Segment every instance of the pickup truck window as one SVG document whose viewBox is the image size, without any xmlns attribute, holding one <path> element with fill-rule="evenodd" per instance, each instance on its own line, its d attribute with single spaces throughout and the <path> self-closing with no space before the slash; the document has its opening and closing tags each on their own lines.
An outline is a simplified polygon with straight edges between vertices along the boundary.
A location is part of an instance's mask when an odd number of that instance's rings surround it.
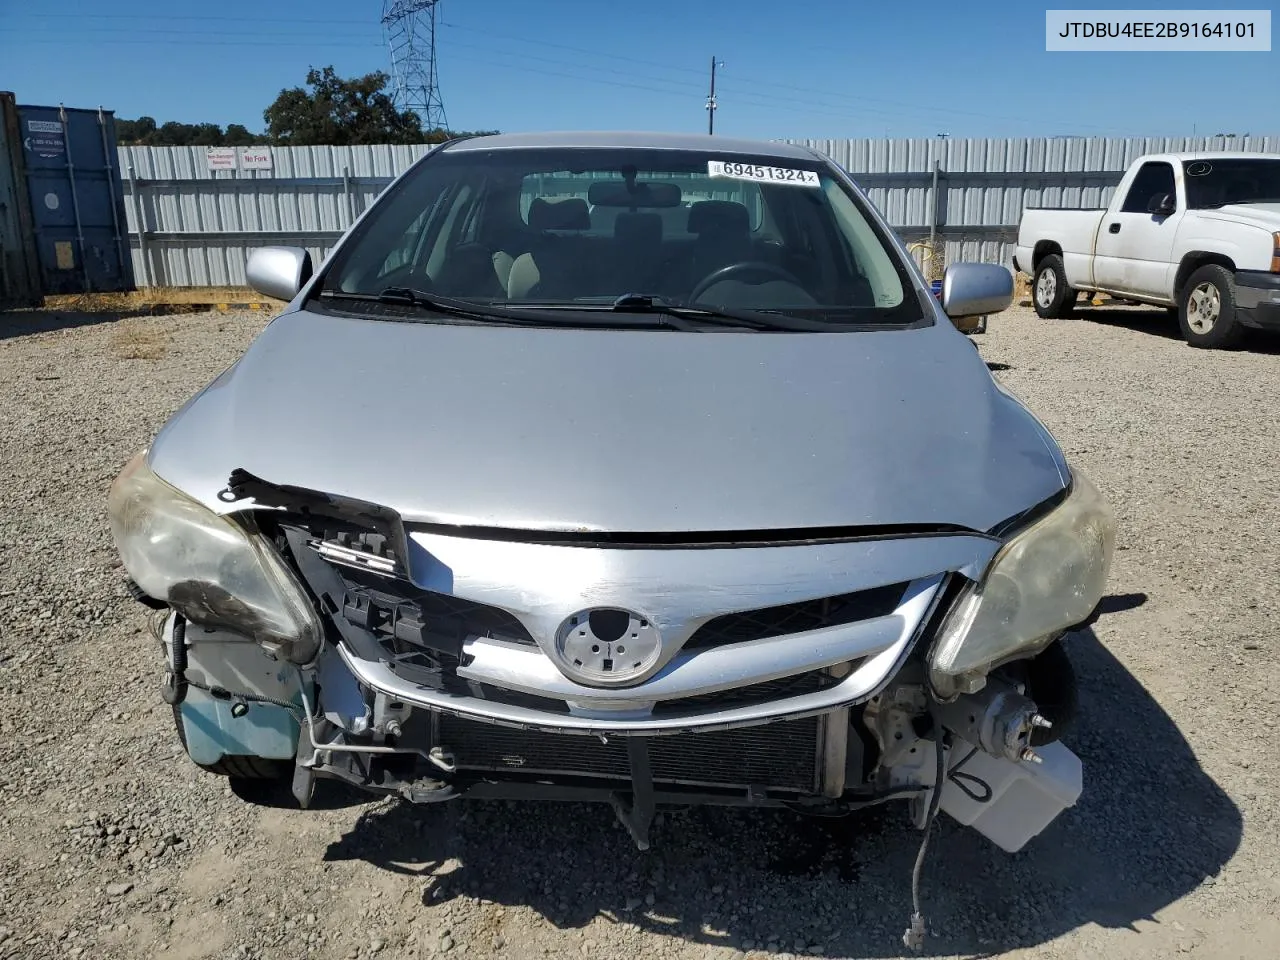
<svg viewBox="0 0 1280 960">
<path fill-rule="evenodd" d="M 1186 186 L 1188 206 L 1193 209 L 1208 209 L 1230 204 L 1273 202 L 1280 201 L 1280 160 L 1239 158 L 1221 159 L 1196 160 L 1186 164 Z"/>
<path fill-rule="evenodd" d="M 1165 195 L 1176 196 L 1175 178 L 1172 164 L 1165 162 L 1148 162 L 1143 165 L 1137 173 L 1125 199 L 1121 212 L 1144 213 L 1150 212 L 1152 200 Z"/>
</svg>

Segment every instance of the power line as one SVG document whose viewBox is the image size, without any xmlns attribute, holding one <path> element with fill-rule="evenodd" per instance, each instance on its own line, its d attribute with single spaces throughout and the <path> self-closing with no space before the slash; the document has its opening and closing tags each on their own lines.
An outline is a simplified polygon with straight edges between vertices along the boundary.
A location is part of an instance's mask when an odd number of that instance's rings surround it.
<svg viewBox="0 0 1280 960">
<path fill-rule="evenodd" d="M 476 33 L 484 36 L 617 61 L 658 68 L 667 71 L 685 73 L 705 78 L 704 70 L 639 58 L 602 50 L 571 45 L 439 20 L 438 27 Z M 859 104 L 875 104 L 920 112 L 932 115 L 965 116 L 983 119 L 1024 122 L 1026 118 L 946 107 L 937 107 L 905 101 L 825 90 L 772 81 L 767 81 L 770 89 L 813 95 Z M 282 23 L 297 24 L 297 18 L 254 17 L 250 18 L 221 15 L 166 15 L 167 20 L 235 22 L 239 24 L 252 23 Z M 19 18 L 68 19 L 153 20 L 151 16 L 124 14 L 21 13 L 12 15 Z M 307 24 L 368 25 L 368 20 L 330 19 L 310 19 Z M 1082 128 L 1103 131 L 1121 131 L 1120 127 L 1091 124 L 1075 124 Z M 819 52 L 844 53 L 848 51 L 819 45 L 807 45 L 806 49 Z M 754 96 L 780 100 L 784 99 L 758 90 L 753 90 Z M 296 46 L 288 42 L 269 42 L 262 45 Z M 878 111 L 879 115 L 901 116 L 898 112 Z M 794 104 L 807 102 L 791 98 L 784 101 Z M 676 82 L 647 77 L 660 82 Z M 863 112 L 874 112 L 866 107 Z"/>
<path fill-rule="evenodd" d="M 381 41 L 370 41 L 366 43 L 356 43 L 336 41 L 330 42 L 323 41 L 303 42 L 263 40 L 210 40 L 201 42 L 200 46 L 254 47 L 258 46 L 271 47 L 303 47 L 307 48 L 330 47 L 340 47 L 348 49 L 361 46 L 382 47 Z M 104 41 L 111 45 L 145 45 L 153 47 L 162 42 L 155 39 L 113 39 Z M 47 39 L 35 38 L 22 40 L 24 44 L 55 44 L 66 47 L 65 37 L 61 39 Z"/>
<path fill-rule="evenodd" d="M 667 95 L 689 95 L 702 87 L 705 71 L 677 65 L 440 21 L 436 25 L 500 39 L 645 66 L 669 73 L 680 73 L 701 78 L 698 82 L 591 65 L 583 65 L 591 74 L 566 72 L 578 66 L 559 59 L 451 40 L 449 46 L 480 51 L 486 54 L 550 64 L 561 69 L 549 70 L 495 61 L 498 65 L 531 73 L 594 84 Z M 717 95 L 718 102 L 727 92 L 727 102 L 773 111 L 784 105 L 788 113 L 854 120 L 861 114 L 904 119 L 904 110 L 920 115 L 911 119 L 962 115 L 994 120 L 1026 122 L 1024 118 L 843 93 L 771 81 L 752 87 L 751 91 L 738 91 L 739 77 L 734 77 Z M 289 40 L 261 40 L 255 39 L 213 40 L 208 37 L 243 37 L 241 32 L 200 30 L 201 46 L 244 46 L 353 48 L 379 45 L 377 41 L 359 42 L 348 36 L 342 40 L 299 40 L 299 35 L 291 31 Z M 133 34 L 184 35 L 179 29 L 110 27 L 104 25 L 79 23 L 78 30 L 90 34 L 108 32 Z M 188 21 L 245 23 L 244 18 L 215 15 L 176 15 L 167 19 Z M 122 14 L 94 14 L 81 18 L 118 20 L 151 18 Z M 369 25 L 369 21 L 318 19 L 307 24 Z M 27 39 L 27 43 L 64 43 L 70 29 L 58 29 L 59 40 Z M 156 44 L 156 40 L 110 39 L 111 44 Z M 297 22 L 293 18 L 252 18 L 252 22 Z M 1079 124 L 1087 129 L 1117 131 L 1119 127 Z M 27 17 L 60 18 L 71 14 L 20 14 Z M 601 73 L 628 78 L 624 81 L 610 81 L 597 76 Z M 803 98 L 772 92 L 777 90 L 808 94 Z M 485 57 L 471 57 L 476 63 L 496 63 Z M 877 104 L 898 109 L 885 109 L 868 104 Z"/>
<path fill-rule="evenodd" d="M 10 15 L 16 18 L 49 19 L 73 19 L 80 21 L 88 19 L 137 20 L 152 21 L 156 18 L 152 15 L 107 13 L 103 14 L 62 13 L 35 13 L 24 12 Z M 284 18 L 260 17 L 247 18 L 240 16 L 218 15 L 183 15 L 166 13 L 163 19 L 170 20 L 193 21 L 212 21 L 235 22 L 243 25 L 251 23 L 284 23 L 298 25 L 297 17 Z M 368 25 L 368 19 L 331 19 L 309 18 L 307 24 L 358 25 Z"/>
<path fill-rule="evenodd" d="M 35 29 L 49 33 L 55 33 L 61 38 L 81 36 L 91 37 L 103 34 L 146 35 L 163 34 L 181 38 L 185 40 L 202 40 L 206 37 L 215 36 L 245 37 L 245 30 L 213 30 L 201 29 L 198 34 L 179 28 L 112 27 L 93 25 L 82 25 L 68 28 L 48 26 L 43 26 Z M 306 38 L 312 35 L 291 30 L 288 35 L 291 39 Z M 333 36 L 332 31 L 325 31 L 314 35 L 316 39 L 329 38 Z M 372 31 L 369 36 L 371 42 L 380 43 L 376 31 Z M 349 41 L 351 37 L 348 32 L 345 39 Z M 364 26 L 372 28 L 367 22 Z"/>
</svg>

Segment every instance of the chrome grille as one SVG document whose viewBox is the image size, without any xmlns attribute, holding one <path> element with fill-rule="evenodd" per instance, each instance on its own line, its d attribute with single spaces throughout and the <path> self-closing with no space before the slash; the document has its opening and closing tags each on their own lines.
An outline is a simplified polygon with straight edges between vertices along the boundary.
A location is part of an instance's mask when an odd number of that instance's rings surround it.
<svg viewBox="0 0 1280 960">
<path fill-rule="evenodd" d="M 654 706 L 654 714 L 659 715 L 688 712 L 700 708 L 723 710 L 769 702 L 816 692 L 840 681 L 825 671 L 809 671 L 801 674 L 723 690 L 703 695 L 660 701 Z"/>
<path fill-rule="evenodd" d="M 815 792 L 818 774 L 817 755 L 819 718 L 808 718 L 724 731 L 655 737 L 649 739 L 650 764 L 655 782 L 695 786 L 759 786 L 802 792 Z M 626 740 L 617 736 L 604 743 L 592 736 L 553 734 L 515 729 L 442 715 L 439 722 L 439 743 L 452 751 L 459 769 L 466 770 L 630 780 Z"/>
<path fill-rule="evenodd" d="M 684 646 L 685 651 L 752 641 L 866 620 L 889 615 L 897 608 L 909 584 L 904 582 L 842 595 L 722 615 L 711 620 L 696 630 Z"/>
</svg>

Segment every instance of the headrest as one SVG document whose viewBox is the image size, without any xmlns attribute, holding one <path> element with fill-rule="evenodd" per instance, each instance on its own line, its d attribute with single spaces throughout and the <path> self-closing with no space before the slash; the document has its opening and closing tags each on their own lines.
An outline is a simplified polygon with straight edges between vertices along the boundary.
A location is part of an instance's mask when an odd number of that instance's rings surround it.
<svg viewBox="0 0 1280 960">
<path fill-rule="evenodd" d="M 746 206 L 738 202 L 710 200 L 694 203 L 690 209 L 688 220 L 688 232 L 698 234 L 709 232 L 719 232 L 746 235 L 750 229 L 750 215 Z"/>
<path fill-rule="evenodd" d="M 529 212 L 529 226 L 537 230 L 586 230 L 590 228 L 590 216 L 587 200 L 580 198 L 571 198 L 554 202 L 550 202 L 542 198 L 535 198 L 531 204 Z"/>
<path fill-rule="evenodd" d="M 660 215 L 649 213 L 620 213 L 615 220 L 614 229 L 615 239 L 636 243 L 651 244 L 655 245 L 661 242 L 663 231 L 663 222 Z"/>
<path fill-rule="evenodd" d="M 626 183 L 621 180 L 605 180 L 592 183 L 588 192 L 588 202 L 594 206 L 608 206 L 628 208 L 649 207 L 678 207 L 682 199 L 682 192 L 678 184 L 666 182 L 636 182 L 629 191 Z"/>
</svg>

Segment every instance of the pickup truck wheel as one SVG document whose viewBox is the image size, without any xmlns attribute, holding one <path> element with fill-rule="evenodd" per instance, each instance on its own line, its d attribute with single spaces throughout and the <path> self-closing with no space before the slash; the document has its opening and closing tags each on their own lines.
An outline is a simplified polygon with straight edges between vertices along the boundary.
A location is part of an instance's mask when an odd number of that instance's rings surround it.
<svg viewBox="0 0 1280 960">
<path fill-rule="evenodd" d="M 1179 324 L 1183 337 L 1190 346 L 1211 349 L 1228 349 L 1237 345 L 1246 332 L 1236 317 L 1236 304 L 1233 273 L 1218 264 L 1209 264 L 1196 270 L 1187 281 L 1181 294 L 1179 306 Z"/>
<path fill-rule="evenodd" d="M 1033 284 L 1032 297 L 1035 310 L 1040 317 L 1048 319 L 1057 319 L 1069 317 L 1073 314 L 1078 292 L 1068 285 L 1061 257 L 1055 254 L 1045 257 L 1036 267 Z"/>
</svg>

